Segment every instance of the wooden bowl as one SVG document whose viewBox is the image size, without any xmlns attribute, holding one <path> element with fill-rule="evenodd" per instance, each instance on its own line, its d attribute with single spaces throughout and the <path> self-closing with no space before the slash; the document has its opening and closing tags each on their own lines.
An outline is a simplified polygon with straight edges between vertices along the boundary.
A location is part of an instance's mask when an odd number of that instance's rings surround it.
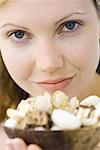
<svg viewBox="0 0 100 150">
<path fill-rule="evenodd" d="M 5 127 L 5 130 L 8 136 L 8 137 L 12 138 L 19 137 L 23 139 L 27 144 L 31 144 L 31 143 L 39 145 L 44 150 L 93 150 L 96 145 L 97 145 L 100 140 L 100 123 L 98 127 L 98 125 L 94 127 L 84 127 L 76 130 L 64 131 L 34 131 L 34 130 L 30 128 L 31 129 L 18 130 L 20 129 L 13 129 Z"/>
</svg>

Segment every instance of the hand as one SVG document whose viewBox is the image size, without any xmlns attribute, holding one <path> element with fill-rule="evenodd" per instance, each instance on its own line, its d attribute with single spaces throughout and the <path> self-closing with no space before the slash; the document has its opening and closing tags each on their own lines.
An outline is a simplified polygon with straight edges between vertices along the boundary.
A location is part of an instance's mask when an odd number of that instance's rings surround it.
<svg viewBox="0 0 100 150">
<path fill-rule="evenodd" d="M 16 139 L 9 139 L 6 141 L 4 150 L 42 150 L 40 147 L 34 144 L 31 144 L 27 146 L 23 140 L 19 138 L 14 138 Z"/>
</svg>

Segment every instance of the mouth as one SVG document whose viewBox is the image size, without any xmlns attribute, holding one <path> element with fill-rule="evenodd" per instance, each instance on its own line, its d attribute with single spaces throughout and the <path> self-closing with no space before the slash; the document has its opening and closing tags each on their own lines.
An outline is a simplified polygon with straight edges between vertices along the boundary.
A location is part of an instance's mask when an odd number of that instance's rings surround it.
<svg viewBox="0 0 100 150">
<path fill-rule="evenodd" d="M 36 83 L 41 87 L 39 88 L 42 88 L 49 92 L 53 92 L 57 90 L 62 90 L 68 86 L 72 81 L 75 76 L 73 76 L 71 77 L 62 79 L 52 80 L 48 80 L 41 82 Z"/>
</svg>

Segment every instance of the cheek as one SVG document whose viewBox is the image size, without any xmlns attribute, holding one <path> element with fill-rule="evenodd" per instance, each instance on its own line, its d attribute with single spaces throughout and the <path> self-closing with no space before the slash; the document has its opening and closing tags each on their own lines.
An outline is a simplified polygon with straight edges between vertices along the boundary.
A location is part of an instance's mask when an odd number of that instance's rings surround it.
<svg viewBox="0 0 100 150">
<path fill-rule="evenodd" d="M 98 52 L 98 48 L 96 44 L 95 43 L 93 44 L 86 43 L 86 44 L 81 45 L 77 48 L 76 53 L 72 56 L 75 58 L 73 58 L 75 61 L 76 67 L 77 65 L 80 69 L 84 68 L 82 69 L 87 69 L 96 68 L 98 61 L 98 56 L 99 56 Z"/>
<path fill-rule="evenodd" d="M 88 69 L 93 67 L 96 68 L 98 62 L 99 56 L 99 44 L 96 39 L 90 40 L 86 39 L 88 40 L 82 40 L 78 42 L 74 43 L 74 41 L 72 46 L 72 44 L 65 46 L 65 51 L 64 56 L 66 56 L 66 61 L 67 59 L 70 63 L 71 64 L 77 68 L 80 69 Z"/>
<path fill-rule="evenodd" d="M 73 48 L 71 52 L 73 53 L 69 56 L 71 56 L 70 62 L 71 60 L 72 63 L 73 64 L 78 68 L 85 68 L 89 63 L 90 65 L 91 60 L 92 62 L 93 56 L 93 55 L 91 47 L 88 45 L 81 45 L 79 44 L 78 46 L 74 47 L 74 50 Z"/>
<path fill-rule="evenodd" d="M 32 62 L 29 56 L 28 55 L 24 55 L 13 53 L 8 53 L 6 52 L 3 56 L 4 61 L 6 66 L 8 70 L 8 71 L 12 77 L 12 78 L 16 80 L 17 79 L 24 79 L 24 80 L 28 78 L 31 73 L 32 67 Z"/>
</svg>

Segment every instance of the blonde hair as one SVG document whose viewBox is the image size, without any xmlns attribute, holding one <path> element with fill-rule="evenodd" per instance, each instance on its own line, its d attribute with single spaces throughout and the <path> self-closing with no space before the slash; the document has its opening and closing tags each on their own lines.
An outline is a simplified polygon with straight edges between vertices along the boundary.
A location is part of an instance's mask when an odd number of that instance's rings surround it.
<svg viewBox="0 0 100 150">
<path fill-rule="evenodd" d="M 10 107 L 16 107 L 16 106 L 19 102 L 22 99 L 26 99 L 28 97 L 28 93 L 27 93 L 21 89 L 18 85 L 16 85 L 12 78 L 10 76 L 3 62 L 1 54 L 0 55 L 0 121 L 4 120 L 6 116 L 6 112 L 5 114 L 7 108 Z M 92 0 L 98 12 L 100 11 L 100 0 L 95 1 L 97 0 Z M 1 7 L 9 1 L 10 0 L 0 0 L 0 7 Z M 98 3 L 96 2 L 98 1 Z"/>
<path fill-rule="evenodd" d="M 0 5 L 7 1 L 8 0 L 0 0 Z"/>
<path fill-rule="evenodd" d="M 0 7 L 3 7 L 1 6 L 5 4 L 10 0 L 0 0 Z"/>
<path fill-rule="evenodd" d="M 16 84 L 10 76 L 3 62 L 1 54 L 0 55 L 0 121 L 2 121 L 5 117 L 6 114 L 5 113 L 7 108 L 10 107 L 16 107 L 16 106 L 19 102 L 22 99 L 26 99 L 28 96 L 28 94 L 19 87 Z"/>
</svg>

